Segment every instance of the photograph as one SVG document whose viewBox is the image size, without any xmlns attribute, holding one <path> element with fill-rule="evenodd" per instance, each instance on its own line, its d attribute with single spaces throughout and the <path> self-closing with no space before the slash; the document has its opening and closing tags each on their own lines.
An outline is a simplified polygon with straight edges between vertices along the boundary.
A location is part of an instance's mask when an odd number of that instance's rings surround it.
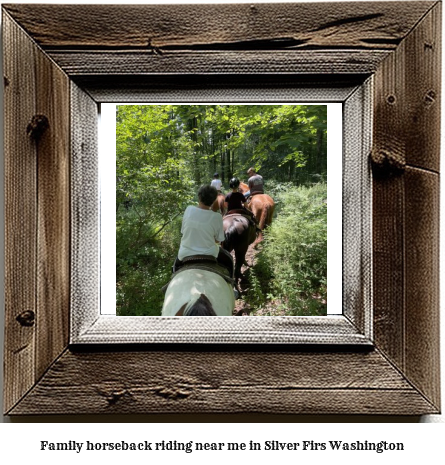
<svg viewBox="0 0 445 465">
<path fill-rule="evenodd" d="M 217 316 L 306 316 L 327 314 L 327 130 L 327 105 L 253 105 L 116 105 L 116 315 L 144 316 L 212 315 Z"/>
</svg>

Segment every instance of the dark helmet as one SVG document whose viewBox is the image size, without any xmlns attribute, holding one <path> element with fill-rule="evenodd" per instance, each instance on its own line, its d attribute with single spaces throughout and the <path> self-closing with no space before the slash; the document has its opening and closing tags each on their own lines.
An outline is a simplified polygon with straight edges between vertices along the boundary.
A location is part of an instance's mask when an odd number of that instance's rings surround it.
<svg viewBox="0 0 445 465">
<path fill-rule="evenodd" d="M 240 184 L 240 180 L 237 178 L 235 177 L 231 179 L 229 183 L 230 188 L 234 188 L 239 186 Z"/>
</svg>

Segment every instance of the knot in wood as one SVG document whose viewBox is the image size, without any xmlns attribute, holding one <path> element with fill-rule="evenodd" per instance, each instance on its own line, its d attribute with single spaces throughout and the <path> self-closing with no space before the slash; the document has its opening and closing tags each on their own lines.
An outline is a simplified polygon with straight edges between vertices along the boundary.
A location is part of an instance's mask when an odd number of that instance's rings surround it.
<svg viewBox="0 0 445 465">
<path fill-rule="evenodd" d="M 34 115 L 31 120 L 27 127 L 27 133 L 31 138 L 38 141 L 49 126 L 49 122 L 48 118 L 44 115 Z"/>
<path fill-rule="evenodd" d="M 126 390 L 122 390 L 120 391 L 116 391 L 109 393 L 106 395 L 106 399 L 110 406 L 115 404 L 123 397 L 127 394 L 127 391 Z"/>
<path fill-rule="evenodd" d="M 382 177 L 393 176 L 402 174 L 405 170 L 406 164 L 405 159 L 402 153 L 395 151 L 384 149 L 379 149 L 372 152 L 370 157 L 373 174 L 378 177 Z"/>
<path fill-rule="evenodd" d="M 114 388 L 111 386 L 97 386 L 96 389 L 99 395 L 103 397 L 107 402 L 109 406 L 115 405 L 122 399 L 127 397 L 131 397 L 131 393 L 124 387 L 120 388 Z"/>
<path fill-rule="evenodd" d="M 175 387 L 163 387 L 155 390 L 155 394 L 166 399 L 175 400 L 179 399 L 183 399 L 189 397 L 191 393 L 187 390 L 182 389 Z"/>
<path fill-rule="evenodd" d="M 28 310 L 19 314 L 16 318 L 16 319 L 22 326 L 29 327 L 33 326 L 35 322 L 35 314 L 32 310 Z"/>
</svg>

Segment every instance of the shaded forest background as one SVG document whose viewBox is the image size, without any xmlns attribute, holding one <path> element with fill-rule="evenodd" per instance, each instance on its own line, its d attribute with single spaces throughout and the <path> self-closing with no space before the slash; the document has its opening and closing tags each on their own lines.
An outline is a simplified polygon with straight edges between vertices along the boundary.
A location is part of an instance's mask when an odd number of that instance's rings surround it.
<svg viewBox="0 0 445 465">
<path fill-rule="evenodd" d="M 179 248 L 182 214 L 186 206 L 197 202 L 196 194 L 199 186 L 210 182 L 215 171 L 219 173 L 225 192 L 229 192 L 228 182 L 234 175 L 247 182 L 246 170 L 252 166 L 264 177 L 266 192 L 275 200 L 277 207 L 272 227 L 268 229 L 253 266 L 249 271 L 249 284 L 243 296 L 254 315 L 326 315 L 327 179 L 327 107 L 323 105 L 118 105 L 116 117 L 116 203 L 117 315 L 160 315 L 163 299 L 162 287 L 170 280 L 171 266 Z"/>
</svg>

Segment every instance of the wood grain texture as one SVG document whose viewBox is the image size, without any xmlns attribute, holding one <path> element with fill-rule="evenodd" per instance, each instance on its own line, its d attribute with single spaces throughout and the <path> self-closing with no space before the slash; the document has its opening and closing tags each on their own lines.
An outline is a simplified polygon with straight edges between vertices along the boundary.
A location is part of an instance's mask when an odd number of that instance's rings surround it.
<svg viewBox="0 0 445 465">
<path fill-rule="evenodd" d="M 35 59 L 37 72 L 35 85 L 38 90 L 36 98 L 36 114 L 45 116 L 48 121 L 48 127 L 35 141 L 37 152 L 37 181 L 38 191 L 37 195 L 38 211 L 37 236 L 37 302 L 36 377 L 40 377 L 51 363 L 67 346 L 69 338 L 70 282 L 70 182 L 69 178 L 70 166 L 70 125 L 69 110 L 70 106 L 69 79 L 41 50 L 37 49 Z"/>
<path fill-rule="evenodd" d="M 35 360 L 36 266 L 37 241 L 36 234 L 37 210 L 36 182 L 37 164 L 35 143 L 27 136 L 27 126 L 35 112 L 35 69 L 27 64 L 34 59 L 35 47 L 29 39 L 8 16 L 3 15 L 3 41 L 6 45 L 3 56 L 4 74 L 4 95 L 5 115 L 4 138 L 5 170 L 5 353 L 5 372 L 4 407 L 5 411 L 11 408 L 35 384 Z M 29 316 L 21 322 L 16 320 L 20 315 Z"/>
<path fill-rule="evenodd" d="M 431 342 L 438 340 L 440 327 L 439 312 L 439 180 L 438 174 L 424 170 L 408 167 L 405 174 L 405 205 L 404 212 L 406 228 L 405 233 L 405 258 L 406 262 L 405 281 L 406 290 L 405 355 L 405 371 L 409 380 L 434 403 L 440 407 L 440 356 L 439 345 Z"/>
<path fill-rule="evenodd" d="M 343 282 L 343 315 L 357 328 L 358 332 L 372 339 L 372 236 L 371 232 L 372 216 L 372 186 L 368 160 L 368 156 L 372 145 L 372 113 L 373 79 L 370 78 L 353 92 L 343 104 L 343 154 L 342 167 L 343 171 L 342 188 L 343 205 L 342 210 L 343 221 L 342 226 L 343 252 L 342 270 Z"/>
<path fill-rule="evenodd" d="M 318 3 L 271 4 L 159 5 L 36 5 L 7 4 L 3 6 L 44 49 L 65 48 L 105 49 L 116 48 L 159 50 L 196 47 L 202 49 L 208 47 L 222 49 L 235 46 L 239 50 L 266 48 L 277 50 L 288 47 L 333 48 L 367 48 L 394 49 L 434 4 L 434 2 L 412 1 L 413 2 L 324 3 L 322 15 Z"/>
<path fill-rule="evenodd" d="M 441 23 L 442 9 L 442 4 L 438 3 L 407 38 L 404 44 L 407 56 L 406 67 L 406 84 L 405 103 L 406 107 L 405 122 L 414 128 L 407 133 L 406 140 L 406 162 L 411 165 L 439 172 L 440 164 L 440 142 L 441 92 L 441 45 L 442 27 Z"/>
<path fill-rule="evenodd" d="M 379 353 L 338 352 L 334 350 L 327 352 L 304 353 L 268 352 L 183 351 L 66 353 L 61 357 L 22 403 L 11 412 L 16 415 L 38 413 L 134 413 L 279 413 L 293 414 L 330 413 L 363 413 L 408 414 L 432 412 L 436 409 L 426 402 Z"/>
<path fill-rule="evenodd" d="M 400 368 L 404 368 L 404 348 L 405 300 L 404 277 L 404 263 L 403 259 L 404 245 L 403 224 L 404 184 L 401 178 L 391 179 L 373 180 L 373 319 L 374 327 L 373 332 L 375 344 Z"/>
<path fill-rule="evenodd" d="M 16 45 L 5 53 L 6 104 L 9 118 L 5 128 L 5 151 L 7 158 L 6 180 L 7 190 L 6 204 L 11 208 L 6 212 L 7 246 L 9 262 L 7 266 L 7 279 L 9 283 L 6 294 L 14 310 L 7 309 L 7 345 L 11 359 L 6 362 L 8 369 L 5 384 L 15 391 L 5 395 L 5 409 L 9 409 L 36 381 L 53 361 L 64 349 L 68 342 L 69 296 L 69 164 L 69 96 L 67 92 L 69 79 L 53 63 L 8 16 L 4 15 L 5 42 Z M 31 130 L 31 122 L 36 115 L 44 116 L 50 123 L 46 130 Z M 15 317 L 23 312 L 33 311 L 32 321 L 18 322 Z"/>
<path fill-rule="evenodd" d="M 377 79 L 376 100 L 374 160 L 384 160 L 397 170 L 403 170 L 405 163 L 439 172 L 440 150 L 438 141 L 440 136 L 441 38 L 441 4 L 438 3 L 391 55 L 385 59 L 376 74 Z"/>
<path fill-rule="evenodd" d="M 384 161 L 380 166 L 374 165 L 374 332 L 376 345 L 406 374 L 408 379 L 431 401 L 439 405 L 439 377 L 438 345 L 429 342 L 438 338 L 439 305 L 438 301 L 439 219 L 439 195 L 438 176 L 440 153 L 439 143 L 440 99 L 439 94 L 440 74 L 440 4 L 438 4 L 391 56 L 384 61 L 376 74 L 373 161 Z"/>
<path fill-rule="evenodd" d="M 115 75 L 120 76 L 140 74 L 182 74 L 186 72 L 192 74 L 260 74 L 269 73 L 288 74 L 292 73 L 305 74 L 364 74 L 368 75 L 376 71 L 379 64 L 390 52 L 386 50 L 359 50 L 339 51 L 333 50 L 313 51 L 288 49 L 276 51 L 259 50 L 221 51 L 166 51 L 161 54 L 157 54 L 152 51 L 48 51 L 49 56 L 54 59 L 63 70 L 73 77 L 85 75 Z"/>
<path fill-rule="evenodd" d="M 71 132 L 71 210 L 72 218 L 70 236 L 71 240 L 70 283 L 71 324 L 70 341 L 77 335 L 83 332 L 93 324 L 100 314 L 100 245 L 99 230 L 100 224 L 98 145 L 98 106 L 84 91 L 71 82 L 70 86 L 71 104 L 70 114 Z"/>
<path fill-rule="evenodd" d="M 405 70 L 406 54 L 403 42 L 398 49 L 382 63 L 374 78 L 373 146 L 371 156 L 373 160 L 382 160 L 382 168 L 374 169 L 373 186 L 373 278 L 374 340 L 378 347 L 392 359 L 397 366 L 404 368 L 404 323 L 405 313 L 404 266 L 404 218 L 403 214 L 404 198 L 404 183 L 400 174 L 405 166 L 406 125 L 404 120 Z"/>
</svg>

